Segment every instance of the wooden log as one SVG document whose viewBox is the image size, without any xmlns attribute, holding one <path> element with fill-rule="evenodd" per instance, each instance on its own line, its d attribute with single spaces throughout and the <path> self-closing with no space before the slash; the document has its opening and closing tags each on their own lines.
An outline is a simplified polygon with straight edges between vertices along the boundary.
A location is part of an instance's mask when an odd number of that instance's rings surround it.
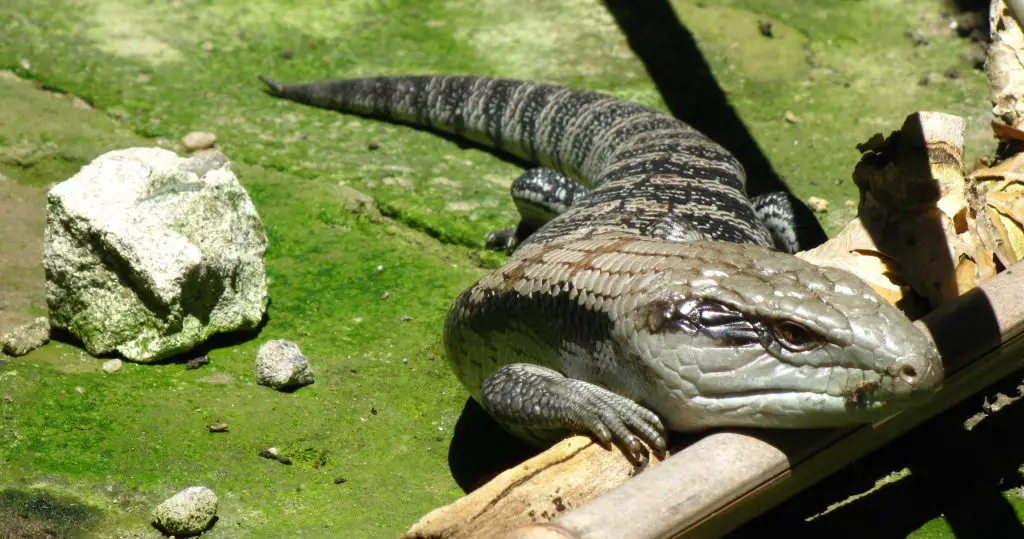
<svg viewBox="0 0 1024 539">
<path fill-rule="evenodd" d="M 502 537 L 517 526 L 531 522 L 548 521 L 568 510 L 572 509 L 625 482 L 637 472 L 636 467 L 618 450 L 609 450 L 585 436 L 574 436 L 560 442 L 546 451 L 499 475 L 479 489 L 449 505 L 428 513 L 402 536 L 406 539 L 472 537 Z M 647 469 L 657 465 L 662 460 L 652 456 Z"/>
<path fill-rule="evenodd" d="M 1024 362 L 1024 264 L 1018 264 L 925 317 L 920 324 L 934 338 L 943 356 L 948 379 L 929 405 L 911 409 L 874 424 L 840 431 L 807 431 L 717 432 L 673 455 L 656 468 L 642 474 L 589 503 L 546 524 L 529 525 L 510 534 L 517 539 L 561 538 L 586 539 L 625 537 L 641 539 L 674 537 L 693 538 L 714 538 L 724 534 L 899 435 L 1019 368 Z"/>
</svg>

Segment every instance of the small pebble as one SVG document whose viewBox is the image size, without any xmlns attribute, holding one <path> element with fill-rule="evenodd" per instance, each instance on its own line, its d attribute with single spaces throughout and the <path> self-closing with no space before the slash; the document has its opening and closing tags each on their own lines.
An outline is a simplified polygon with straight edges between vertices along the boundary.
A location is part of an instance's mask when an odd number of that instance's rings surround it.
<svg viewBox="0 0 1024 539">
<path fill-rule="evenodd" d="M 375 140 L 370 140 L 367 145 L 367 149 L 371 151 L 375 151 L 379 149 L 380 149 L 381 145 L 378 141 L 374 139 Z"/>
<path fill-rule="evenodd" d="M 347 479 L 339 476 L 339 477 L 334 478 L 333 482 L 337 485 L 343 484 L 347 482 Z"/>
<path fill-rule="evenodd" d="M 413 320 L 413 319 L 411 316 L 407 315 L 402 315 L 401 320 L 401 321 L 406 322 Z"/>
<path fill-rule="evenodd" d="M 822 198 L 813 196 L 808 198 L 807 203 L 811 210 L 818 213 L 823 213 L 828 211 L 829 206 L 829 202 Z"/>
<path fill-rule="evenodd" d="M 406 363 L 407 365 L 409 361 L 408 357 L 404 357 L 402 358 L 402 362 L 405 366 Z"/>
<path fill-rule="evenodd" d="M 123 362 L 119 359 L 110 359 L 112 360 L 105 361 L 102 365 L 102 370 L 109 374 L 113 374 L 121 370 L 123 366 Z"/>
<path fill-rule="evenodd" d="M 192 370 L 197 369 L 201 367 L 210 363 L 210 358 L 204 354 L 199 356 L 189 359 L 186 364 L 186 369 Z"/>
<path fill-rule="evenodd" d="M 275 460 L 283 464 L 288 465 L 292 465 L 292 460 L 288 457 L 281 455 L 278 449 L 273 447 L 270 447 L 260 452 L 259 456 L 272 460 Z"/>
<path fill-rule="evenodd" d="M 801 120 L 797 115 L 791 111 L 786 111 L 784 114 L 784 120 L 788 123 L 793 124 L 798 124 Z"/>
<path fill-rule="evenodd" d="M 229 431 L 229 424 L 225 423 L 215 423 L 207 426 L 208 431 L 212 433 L 221 433 Z"/>
<path fill-rule="evenodd" d="M 189 133 L 182 138 L 182 143 L 186 151 L 193 152 L 213 147 L 216 142 L 216 135 L 209 132 L 194 131 Z"/>
<path fill-rule="evenodd" d="M 386 291 L 381 295 L 381 299 L 384 300 L 390 299 L 391 295 L 392 294 L 388 291 Z"/>
</svg>

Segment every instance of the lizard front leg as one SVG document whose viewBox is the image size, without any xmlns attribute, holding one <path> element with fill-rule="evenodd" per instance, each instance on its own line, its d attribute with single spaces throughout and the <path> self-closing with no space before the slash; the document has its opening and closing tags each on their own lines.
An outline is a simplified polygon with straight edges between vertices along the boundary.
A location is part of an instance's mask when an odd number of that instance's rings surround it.
<svg viewBox="0 0 1024 539">
<path fill-rule="evenodd" d="M 542 438 L 545 432 L 553 434 L 565 429 L 592 433 L 604 445 L 619 444 L 635 462 L 644 462 L 647 452 L 637 437 L 659 454 L 663 454 L 667 447 L 664 427 L 657 415 L 633 401 L 594 384 L 567 377 L 552 369 L 532 364 L 517 363 L 500 367 L 484 381 L 482 387 L 482 405 L 494 418 L 505 425 L 527 430 L 533 437 Z"/>
<path fill-rule="evenodd" d="M 550 220 L 564 212 L 575 202 L 590 192 L 574 180 L 555 170 L 541 167 L 531 169 L 522 174 L 512 183 L 511 194 L 521 217 L 519 225 L 488 234 L 486 241 L 487 247 L 493 249 L 504 249 L 510 253 L 531 234 Z"/>
</svg>

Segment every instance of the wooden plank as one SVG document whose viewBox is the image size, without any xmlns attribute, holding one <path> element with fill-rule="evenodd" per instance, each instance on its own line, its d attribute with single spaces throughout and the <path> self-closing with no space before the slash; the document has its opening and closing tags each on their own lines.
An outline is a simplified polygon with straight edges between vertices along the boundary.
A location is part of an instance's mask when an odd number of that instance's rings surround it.
<svg viewBox="0 0 1024 539">
<path fill-rule="evenodd" d="M 844 466 L 1019 368 L 1024 361 L 1024 263 L 1018 264 L 925 317 L 918 323 L 935 339 L 943 358 L 947 381 L 932 401 L 871 425 L 839 431 L 738 431 L 713 433 L 668 458 L 658 466 L 549 523 L 525 526 L 510 535 L 519 539 L 561 538 L 587 539 L 628 537 L 637 539 L 679 537 L 690 539 L 719 537 Z"/>
</svg>

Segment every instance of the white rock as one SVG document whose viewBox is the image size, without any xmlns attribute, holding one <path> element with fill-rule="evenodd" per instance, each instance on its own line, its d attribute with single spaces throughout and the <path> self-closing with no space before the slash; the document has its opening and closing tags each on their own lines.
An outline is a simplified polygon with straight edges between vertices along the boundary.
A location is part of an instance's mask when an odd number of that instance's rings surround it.
<svg viewBox="0 0 1024 539">
<path fill-rule="evenodd" d="M 254 328 L 262 319 L 268 301 L 263 257 L 267 242 L 259 216 L 246 192 L 229 169 L 226 157 L 217 151 L 187 160 L 160 148 L 134 148 L 106 153 L 49 192 L 44 250 L 48 302 L 53 326 L 65 328 L 82 341 L 89 352 L 96 355 L 116 350 L 132 361 L 151 362 L 187 351 L 216 333 Z"/>
<path fill-rule="evenodd" d="M 117 372 L 121 370 L 123 366 L 123 362 L 118 359 L 110 359 L 112 360 L 105 361 L 102 365 L 102 370 L 108 374 L 112 374 Z"/>
<path fill-rule="evenodd" d="M 296 344 L 286 340 L 271 340 L 263 344 L 258 351 L 256 362 L 258 383 L 279 390 L 293 389 L 314 383 L 314 378 L 308 362 Z"/>
<path fill-rule="evenodd" d="M 218 503 L 217 497 L 213 491 L 203 486 L 196 486 L 184 489 L 163 502 L 154 509 L 152 515 L 155 524 L 166 533 L 175 536 L 193 536 L 199 534 L 208 528 L 216 515 Z"/>
<path fill-rule="evenodd" d="M 49 320 L 45 317 L 39 317 L 31 322 L 19 327 L 0 337 L 0 351 L 11 356 L 22 356 L 44 345 L 49 341 L 51 329 Z"/>
</svg>

